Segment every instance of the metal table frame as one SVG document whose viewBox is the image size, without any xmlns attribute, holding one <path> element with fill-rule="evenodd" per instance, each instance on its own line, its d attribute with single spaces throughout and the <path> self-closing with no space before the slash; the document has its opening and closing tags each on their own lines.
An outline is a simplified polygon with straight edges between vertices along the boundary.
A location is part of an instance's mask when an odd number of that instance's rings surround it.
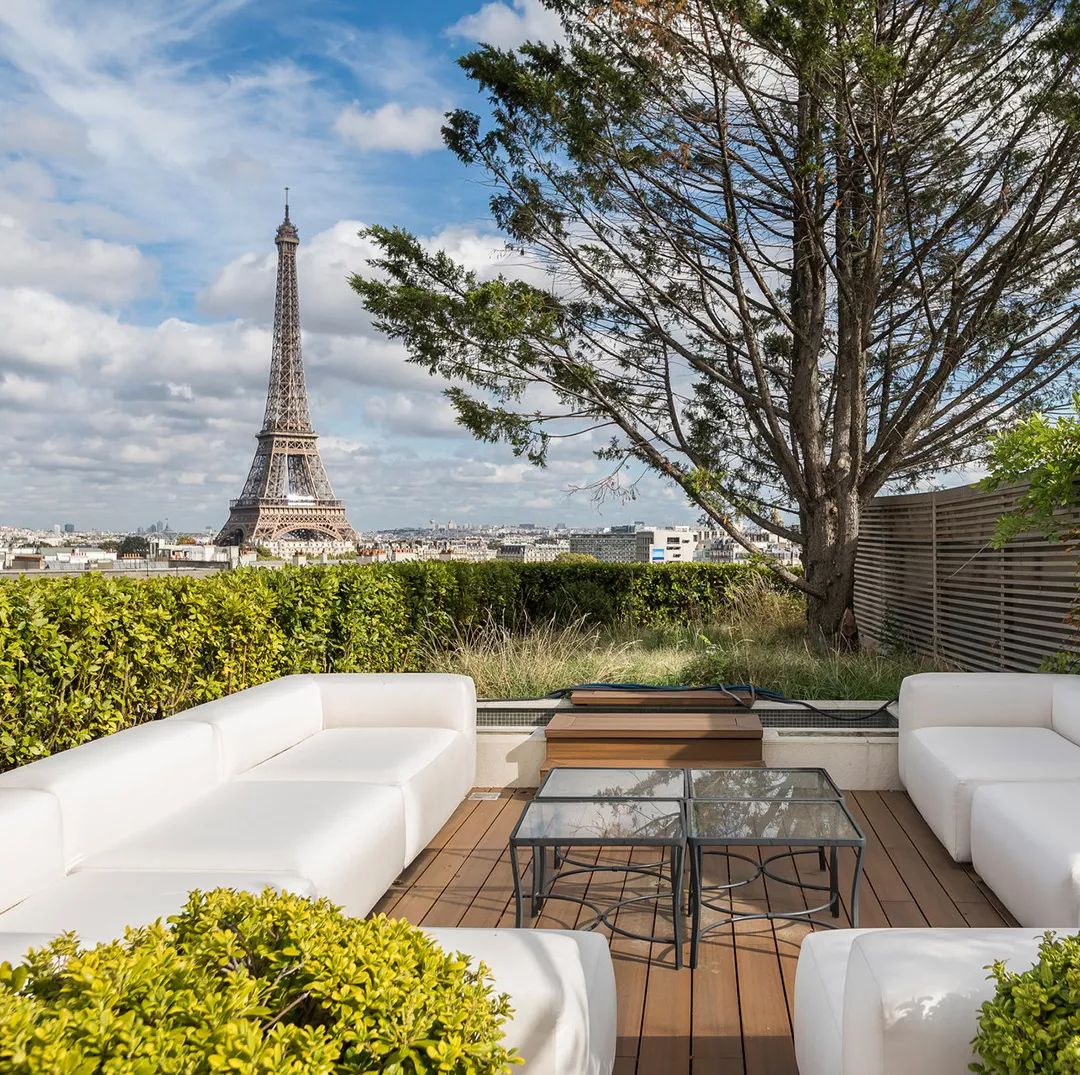
<svg viewBox="0 0 1080 1075">
<path fill-rule="evenodd" d="M 826 909 L 834 919 L 840 915 L 838 848 L 855 847 L 857 854 L 851 893 L 852 928 L 858 928 L 858 903 L 866 840 L 848 809 L 844 796 L 825 769 L 818 767 L 766 767 L 785 772 L 818 773 L 833 793 L 825 796 L 785 797 L 693 796 L 691 771 L 725 771 L 723 766 L 683 766 L 683 795 L 679 798 L 644 796 L 551 795 L 544 792 L 558 768 L 621 772 L 661 768 L 645 766 L 567 766 L 551 768 L 516 824 L 509 841 L 515 900 L 515 926 L 522 927 L 524 915 L 520 848 L 532 848 L 531 914 L 538 915 L 547 899 L 559 899 L 589 907 L 595 917 L 583 928 L 592 929 L 601 923 L 620 935 L 655 943 L 674 943 L 676 970 L 682 967 L 683 926 L 682 915 L 683 878 L 689 856 L 690 879 L 687 910 L 691 917 L 691 968 L 696 966 L 701 937 L 712 930 L 741 921 L 757 919 L 800 921 L 835 929 L 837 924 L 815 917 Z M 695 837 L 691 831 L 691 809 L 694 802 L 721 802 L 836 803 L 858 835 L 852 838 L 794 837 Z M 556 836 L 524 839 L 518 833 L 532 802 L 599 803 L 615 801 L 638 802 L 668 802 L 679 805 L 681 833 L 668 838 Z M 622 928 L 609 919 L 620 907 L 638 902 L 668 898 L 668 892 L 631 897 L 602 908 L 593 901 L 552 891 L 555 880 L 575 875 L 603 871 L 637 873 L 669 881 L 675 938 L 645 936 Z M 735 914 L 701 927 L 702 906 L 723 912 L 731 909 L 719 907 L 705 896 L 710 892 L 728 892 L 749 884 L 761 877 L 804 890 L 829 892 L 828 902 L 800 911 Z M 565 856 L 563 847 L 650 846 L 670 848 L 669 854 L 656 862 L 637 865 L 603 865 L 583 863 Z M 817 853 L 821 868 L 829 870 L 829 885 L 814 885 L 779 876 L 768 868 L 779 859 Z M 710 853 L 744 861 L 757 868 L 751 877 L 724 885 L 702 886 L 704 857 Z M 731 849 L 739 847 L 783 847 L 789 849 L 760 860 Z M 553 872 L 548 877 L 547 848 L 552 848 Z"/>
<path fill-rule="evenodd" d="M 593 912 L 593 919 L 581 929 L 593 929 L 602 923 L 614 933 L 652 943 L 673 943 L 676 970 L 683 966 L 684 925 L 682 908 L 686 867 L 687 831 L 686 798 L 615 796 L 541 797 L 537 797 L 527 803 L 509 839 L 509 849 L 515 896 L 515 926 L 521 928 L 524 917 L 522 873 L 519 855 L 520 848 L 532 848 L 531 917 L 537 917 L 547 899 L 567 901 L 587 907 Z M 634 837 L 563 835 L 544 837 L 522 837 L 519 832 L 531 807 L 536 803 L 598 804 L 620 802 L 670 803 L 678 816 L 677 831 L 669 837 Z M 554 881 L 576 875 L 597 872 L 622 872 L 655 877 L 670 884 L 670 890 L 625 898 L 603 907 L 583 896 L 573 896 L 553 891 Z M 637 934 L 611 920 L 622 906 L 667 898 L 671 899 L 674 937 Z M 568 857 L 563 850 L 574 847 L 648 847 L 669 848 L 668 853 L 654 863 L 612 865 L 582 862 Z M 549 878 L 547 870 L 547 848 L 553 851 L 553 872 Z"/>
<path fill-rule="evenodd" d="M 690 966 L 696 968 L 701 937 L 710 931 L 743 921 L 756 920 L 801 921 L 831 929 L 838 928 L 836 924 L 817 917 L 822 911 L 829 911 L 833 919 L 840 916 L 840 902 L 838 868 L 838 849 L 842 847 L 856 848 L 856 862 L 851 891 L 850 911 L 852 929 L 859 926 L 858 904 L 866 842 L 865 837 L 840 794 L 840 798 L 784 799 L 722 799 L 713 797 L 688 800 L 687 832 L 690 863 L 690 881 L 689 900 L 692 919 Z M 856 835 L 851 837 L 793 836 L 761 837 L 698 836 L 693 833 L 693 803 L 698 802 L 772 802 L 832 804 L 847 818 Z M 706 898 L 706 892 L 728 892 L 750 884 L 762 877 L 801 890 L 828 892 L 829 898 L 825 903 L 800 910 L 735 913 L 728 907 L 722 907 Z M 825 852 L 828 848 L 829 885 L 817 885 L 781 876 L 768 868 L 779 859 L 817 853 L 821 868 L 826 868 Z M 755 868 L 750 877 L 720 885 L 703 886 L 704 858 L 708 853 L 746 862 Z M 786 850 L 759 860 L 730 849 L 739 847 L 782 847 Z M 702 906 L 725 913 L 726 917 L 701 927 Z"/>
</svg>

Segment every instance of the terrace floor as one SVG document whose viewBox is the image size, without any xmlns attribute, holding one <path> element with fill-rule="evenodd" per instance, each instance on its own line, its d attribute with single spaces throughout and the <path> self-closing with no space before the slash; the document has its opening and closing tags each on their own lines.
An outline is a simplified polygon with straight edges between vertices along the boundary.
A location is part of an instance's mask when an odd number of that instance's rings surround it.
<svg viewBox="0 0 1080 1075">
<path fill-rule="evenodd" d="M 619 1004 L 619 1035 L 615 1075 L 797 1075 L 791 1033 L 792 996 L 799 943 L 811 927 L 803 923 L 763 922 L 759 919 L 705 935 L 697 970 L 674 970 L 672 944 L 646 942 L 615 935 L 611 937 Z M 903 792 L 848 792 L 848 805 L 868 838 L 860 903 L 861 927 L 987 927 L 1017 925 L 971 868 L 954 864 Z M 479 927 L 512 926 L 514 913 L 507 840 L 530 791 L 503 790 L 497 799 L 465 801 L 423 853 L 406 870 L 375 909 L 420 925 Z M 576 894 L 584 888 L 601 904 L 648 891 L 649 878 L 599 872 L 580 879 Z M 736 910 L 790 909 L 800 890 L 760 879 L 740 890 Z M 649 902 L 620 910 L 614 922 L 637 933 L 671 935 L 670 915 Z M 573 903 L 549 900 L 534 926 L 571 929 L 591 913 Z M 657 849 L 609 849 L 602 851 L 599 862 L 649 861 Z M 813 854 L 784 867 L 814 884 L 826 881 Z M 850 888 L 855 852 L 841 851 L 841 889 Z M 574 879 L 567 879 L 564 891 L 571 892 Z"/>
</svg>

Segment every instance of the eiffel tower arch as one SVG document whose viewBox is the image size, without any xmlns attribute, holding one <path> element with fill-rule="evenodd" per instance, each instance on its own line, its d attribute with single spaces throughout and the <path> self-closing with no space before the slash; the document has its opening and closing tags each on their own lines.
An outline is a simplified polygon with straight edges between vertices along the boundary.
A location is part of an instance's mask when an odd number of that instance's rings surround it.
<svg viewBox="0 0 1080 1075">
<path fill-rule="evenodd" d="M 286 190 L 285 217 L 276 234 L 278 261 L 272 357 L 266 407 L 255 453 L 241 496 L 230 502 L 230 515 L 216 538 L 216 544 L 269 543 L 283 540 L 357 542 L 359 537 L 347 519 L 344 502 L 336 498 L 317 449 L 317 436 L 311 425 L 302 358 L 296 258 L 299 237 L 290 217 Z"/>
</svg>

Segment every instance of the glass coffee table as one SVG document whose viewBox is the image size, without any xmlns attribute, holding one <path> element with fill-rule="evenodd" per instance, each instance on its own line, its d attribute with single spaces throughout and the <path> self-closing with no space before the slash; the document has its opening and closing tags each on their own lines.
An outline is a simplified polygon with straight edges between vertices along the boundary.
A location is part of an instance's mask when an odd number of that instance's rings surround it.
<svg viewBox="0 0 1080 1075">
<path fill-rule="evenodd" d="M 535 917 L 548 899 L 566 900 L 589 908 L 594 917 L 582 928 L 590 929 L 602 924 L 614 932 L 645 941 L 673 943 L 676 969 L 682 966 L 683 930 L 682 900 L 687 838 L 685 821 L 686 777 L 682 769 L 555 768 L 549 772 L 533 800 L 527 804 L 508 842 L 515 890 L 515 925 L 523 925 L 524 905 L 520 852 L 528 848 L 532 857 L 531 913 Z M 556 883 L 571 876 L 606 871 L 652 876 L 661 882 L 656 892 L 634 896 L 601 906 L 594 900 L 556 890 Z M 620 908 L 643 901 L 671 900 L 674 936 L 669 938 L 634 933 L 612 920 Z M 571 857 L 574 847 L 658 847 L 662 858 L 650 863 L 605 864 L 585 862 Z M 548 874 L 548 848 L 552 853 L 553 870 Z"/>
<path fill-rule="evenodd" d="M 582 929 L 604 924 L 614 932 L 652 942 L 674 941 L 676 968 L 682 965 L 683 913 L 682 908 L 683 876 L 687 856 L 690 868 L 691 966 L 695 966 L 701 937 L 712 930 L 751 918 L 807 921 L 834 929 L 836 924 L 816 917 L 827 910 L 834 919 L 840 915 L 838 848 L 855 847 L 856 861 L 850 903 L 852 925 L 856 928 L 865 839 L 849 812 L 843 795 L 823 768 L 586 768 L 560 767 L 551 769 L 522 814 L 509 840 L 515 893 L 516 925 L 522 926 L 524 913 L 520 851 L 532 851 L 531 912 L 537 916 L 546 899 L 564 899 L 589 907 L 594 916 Z M 558 879 L 598 871 L 616 871 L 654 876 L 661 882 L 659 891 L 599 907 L 596 902 L 554 890 Z M 745 913 L 735 911 L 733 892 L 762 878 L 803 891 L 828 893 L 828 900 L 818 905 Z M 643 901 L 671 898 L 674 938 L 643 936 L 620 927 L 611 917 L 622 906 Z M 569 857 L 574 847 L 653 846 L 665 849 L 660 861 L 644 864 L 612 865 L 583 862 Z M 769 868 L 780 859 L 816 854 L 820 869 L 828 870 L 829 884 L 812 884 Z M 722 884 L 704 884 L 706 856 L 719 856 L 750 865 L 750 876 Z M 722 919 L 702 926 L 703 907 L 722 913 Z M 748 848 L 778 848 L 772 855 L 748 854 Z M 727 907 L 716 903 L 726 895 Z M 548 849 L 553 869 L 548 873 Z"/>
<path fill-rule="evenodd" d="M 844 846 L 857 849 L 850 904 L 852 928 L 858 928 L 858 901 L 866 839 L 848 810 L 844 798 L 826 772 L 820 769 L 689 770 L 687 833 L 690 864 L 691 967 L 695 967 L 701 938 L 709 931 L 750 919 L 803 921 L 834 928 L 834 924 L 816 917 L 827 910 L 834 919 L 840 915 L 838 850 Z M 762 878 L 802 891 L 829 893 L 826 901 L 814 906 L 751 912 L 735 911 L 733 892 Z M 828 885 L 815 884 L 792 876 L 783 876 L 770 868 L 775 862 L 816 853 L 821 869 L 828 869 Z M 705 858 L 711 854 L 750 865 L 749 876 L 722 884 L 704 884 Z M 703 907 L 719 911 L 724 917 L 707 925 L 700 924 Z M 750 855 L 739 848 L 783 848 L 770 855 Z M 720 895 L 728 896 L 727 907 L 715 902 Z"/>
</svg>

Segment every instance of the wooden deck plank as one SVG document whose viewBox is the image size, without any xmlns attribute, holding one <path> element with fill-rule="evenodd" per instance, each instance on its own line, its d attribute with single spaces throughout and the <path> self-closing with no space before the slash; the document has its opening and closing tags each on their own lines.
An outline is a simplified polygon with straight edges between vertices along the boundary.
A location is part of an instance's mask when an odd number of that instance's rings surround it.
<svg viewBox="0 0 1080 1075">
<path fill-rule="evenodd" d="M 500 809 L 497 816 L 482 834 L 454 877 L 448 882 L 424 917 L 424 924 L 434 926 L 455 926 L 459 924 L 495 867 L 520 815 L 520 800 L 511 797 L 500 800 Z"/>
<path fill-rule="evenodd" d="M 417 925 L 424 924 L 427 915 L 449 883 L 472 855 L 481 837 L 503 810 L 504 799 L 479 801 L 475 808 L 401 895 L 385 912 L 393 918 L 403 918 Z"/>
<path fill-rule="evenodd" d="M 855 797 L 875 832 L 876 837 L 886 851 L 930 925 L 942 927 L 965 927 L 967 922 L 903 828 L 886 805 L 879 792 L 857 792 L 848 797 Z"/>
<path fill-rule="evenodd" d="M 791 1029 L 792 993 L 798 946 L 812 925 L 750 921 L 709 934 L 702 944 L 698 969 L 674 971 L 671 943 L 634 940 L 605 929 L 612 952 L 618 998 L 617 1075 L 796 1075 Z M 865 927 L 945 925 L 994 926 L 1015 923 L 971 867 L 954 864 L 903 793 L 848 792 L 848 807 L 868 837 L 859 924 Z M 507 841 L 529 791 L 505 792 L 499 800 L 466 800 L 412 865 L 400 876 L 378 907 L 420 924 L 486 927 L 513 925 L 513 893 Z M 656 878 L 605 871 L 564 880 L 562 889 L 606 903 L 656 890 Z M 817 896 L 772 880 L 758 881 L 738 891 L 733 905 L 741 912 L 821 903 Z M 643 934 L 670 931 L 670 904 L 642 902 L 620 908 L 614 923 Z M 550 899 L 536 920 L 526 917 L 525 925 L 543 928 L 581 928 L 592 915 L 583 905 Z M 612 848 L 597 852 L 575 849 L 574 858 L 610 864 L 656 860 L 656 848 Z M 774 863 L 777 875 L 822 883 L 827 879 L 812 855 Z M 855 854 L 847 849 L 840 851 L 841 926 L 847 926 Z M 708 877 L 726 881 L 726 866 L 714 856 Z"/>
<path fill-rule="evenodd" d="M 610 941 L 618 996 L 616 1053 L 620 1059 L 638 1055 L 642 1035 L 652 947 L 649 941 L 614 933 Z M 614 923 L 622 929 L 649 937 L 655 927 L 655 902 L 643 901 L 621 907 L 614 917 Z M 625 876 L 620 898 L 624 899 L 647 894 L 650 890 L 647 878 L 629 873 Z M 627 863 L 641 865 L 655 860 L 655 849 L 640 848 L 627 851 Z"/>
<path fill-rule="evenodd" d="M 847 796 L 847 807 L 866 837 L 867 842 L 864 863 L 866 873 L 864 884 L 871 888 L 890 926 L 925 926 L 929 924 L 917 904 L 886 849 L 877 838 L 875 830 L 865 815 L 855 795 L 850 792 Z"/>
<path fill-rule="evenodd" d="M 904 792 L 887 791 L 880 793 L 880 798 L 917 849 L 929 868 L 963 915 L 968 925 L 988 927 L 1014 925 L 1014 921 L 1007 913 L 1003 914 L 987 897 L 986 892 L 977 882 L 972 870 L 954 861 L 933 833 L 908 796 Z"/>
</svg>

